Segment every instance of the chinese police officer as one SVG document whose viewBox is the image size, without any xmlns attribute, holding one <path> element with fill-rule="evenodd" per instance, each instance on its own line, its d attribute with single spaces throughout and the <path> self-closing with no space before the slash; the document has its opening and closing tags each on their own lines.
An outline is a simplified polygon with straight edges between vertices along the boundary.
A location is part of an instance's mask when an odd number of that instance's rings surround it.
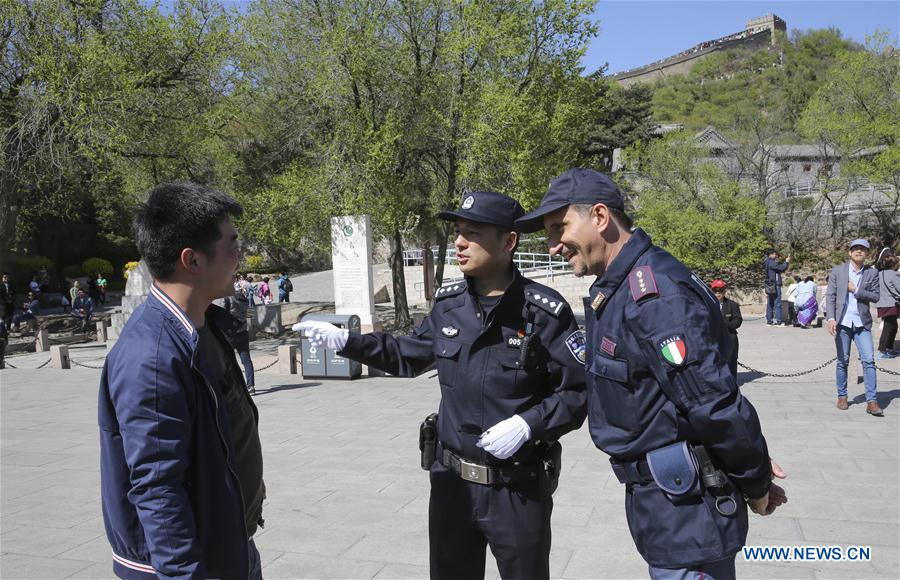
<svg viewBox="0 0 900 580">
<path fill-rule="evenodd" d="M 477 192 L 466 195 L 459 210 L 439 213 L 440 218 L 455 221 L 457 261 L 466 279 L 438 289 L 433 310 L 411 336 L 395 337 L 387 333 L 351 334 L 326 323 L 306 322 L 295 325 L 315 344 L 323 344 L 345 356 L 398 376 L 416 376 L 436 364 L 442 397 L 437 422 L 436 461 L 430 466 L 431 492 L 429 519 L 431 578 L 455 579 L 484 578 L 487 544 L 492 550 L 503 578 L 549 578 L 551 495 L 559 467 L 559 437 L 583 424 L 586 413 L 583 333 L 578 329 L 571 309 L 557 292 L 521 276 L 512 260 L 519 239 L 513 221 L 525 213 L 517 201 L 496 192 Z"/>
<path fill-rule="evenodd" d="M 725 355 L 726 329 L 716 300 L 703 283 L 675 258 L 655 245 L 641 229 L 633 229 L 619 189 L 607 176 L 588 169 L 572 169 L 553 180 L 538 209 L 516 221 L 523 232 L 547 229 L 550 252 L 566 258 L 577 276 L 597 275 L 586 299 L 586 365 L 588 385 L 588 420 L 592 439 L 599 448 L 610 455 L 615 476 L 626 486 L 626 513 L 635 546 L 649 564 L 651 578 L 734 578 L 734 556 L 745 542 L 748 526 L 746 504 L 758 514 L 767 515 L 786 500 L 783 489 L 772 483 L 772 475 L 785 476 L 777 464 L 771 463 L 754 406 L 741 396 Z"/>
</svg>

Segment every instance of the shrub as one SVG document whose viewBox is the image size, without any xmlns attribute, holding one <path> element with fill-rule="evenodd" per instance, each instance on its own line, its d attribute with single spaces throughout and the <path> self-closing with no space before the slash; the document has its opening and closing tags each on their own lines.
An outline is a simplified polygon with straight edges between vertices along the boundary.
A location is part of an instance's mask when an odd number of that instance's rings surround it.
<svg viewBox="0 0 900 580">
<path fill-rule="evenodd" d="M 104 277 L 112 275 L 114 268 L 110 262 L 102 258 L 93 257 L 85 260 L 82 264 L 82 270 L 88 275 L 92 277 L 96 276 L 98 272 L 104 276 Z"/>
<path fill-rule="evenodd" d="M 259 271 L 264 264 L 264 257 L 257 255 L 249 255 L 245 257 L 246 269 L 253 271 Z"/>
<path fill-rule="evenodd" d="M 81 278 L 84 274 L 82 266 L 78 265 L 71 265 L 65 266 L 62 270 L 62 277 L 65 279 Z"/>
<path fill-rule="evenodd" d="M 130 272 L 138 266 L 139 262 L 135 261 L 130 261 L 125 263 L 122 269 L 123 278 L 127 280 L 129 276 Z"/>
<path fill-rule="evenodd" d="M 21 274 L 26 274 L 30 277 L 34 273 L 40 270 L 42 267 L 52 271 L 55 265 L 53 261 L 44 256 L 36 255 L 30 256 L 16 256 L 12 259 L 17 271 Z"/>
</svg>

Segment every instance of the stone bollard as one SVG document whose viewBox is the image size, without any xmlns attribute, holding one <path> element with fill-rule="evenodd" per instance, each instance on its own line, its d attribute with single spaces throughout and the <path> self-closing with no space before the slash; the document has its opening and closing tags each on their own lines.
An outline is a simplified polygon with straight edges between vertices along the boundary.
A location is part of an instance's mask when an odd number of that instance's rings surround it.
<svg viewBox="0 0 900 580">
<path fill-rule="evenodd" d="M 107 343 L 107 321 L 104 320 L 96 322 L 96 326 L 97 342 L 103 344 Z"/>
<path fill-rule="evenodd" d="M 295 345 L 283 345 L 278 347 L 278 363 L 277 365 L 279 374 L 297 374 L 296 351 L 297 349 Z"/>
<path fill-rule="evenodd" d="M 70 369 L 70 360 L 68 350 L 68 346 L 64 345 L 55 345 L 50 348 L 51 356 L 51 367 L 59 369 Z"/>
<path fill-rule="evenodd" d="M 51 349 L 48 330 L 42 328 L 36 331 L 35 346 L 36 352 L 46 352 Z"/>
</svg>

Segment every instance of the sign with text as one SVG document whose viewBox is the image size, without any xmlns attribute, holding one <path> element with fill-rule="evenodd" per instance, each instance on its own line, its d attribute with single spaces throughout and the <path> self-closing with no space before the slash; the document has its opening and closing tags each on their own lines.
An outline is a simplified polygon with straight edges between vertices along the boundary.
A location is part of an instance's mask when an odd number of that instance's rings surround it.
<svg viewBox="0 0 900 580">
<path fill-rule="evenodd" d="M 363 325 L 372 325 L 374 313 L 374 287 L 372 267 L 372 236 L 369 215 L 361 216 L 341 216 L 331 218 L 331 231 L 335 305 L 335 314 L 357 314 Z"/>
</svg>

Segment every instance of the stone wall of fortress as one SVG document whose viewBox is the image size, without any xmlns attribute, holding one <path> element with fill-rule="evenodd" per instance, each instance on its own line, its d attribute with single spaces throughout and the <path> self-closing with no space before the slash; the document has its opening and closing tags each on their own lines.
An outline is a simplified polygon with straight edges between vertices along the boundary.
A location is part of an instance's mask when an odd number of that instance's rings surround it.
<svg viewBox="0 0 900 580">
<path fill-rule="evenodd" d="M 652 64 L 611 76 L 615 80 L 625 87 L 638 83 L 649 83 L 669 76 L 687 74 L 694 65 L 701 59 L 717 51 L 738 47 L 753 50 L 764 49 L 770 47 L 772 42 L 770 30 L 765 30 L 742 38 L 723 41 L 687 54 L 674 56 Z"/>
</svg>

